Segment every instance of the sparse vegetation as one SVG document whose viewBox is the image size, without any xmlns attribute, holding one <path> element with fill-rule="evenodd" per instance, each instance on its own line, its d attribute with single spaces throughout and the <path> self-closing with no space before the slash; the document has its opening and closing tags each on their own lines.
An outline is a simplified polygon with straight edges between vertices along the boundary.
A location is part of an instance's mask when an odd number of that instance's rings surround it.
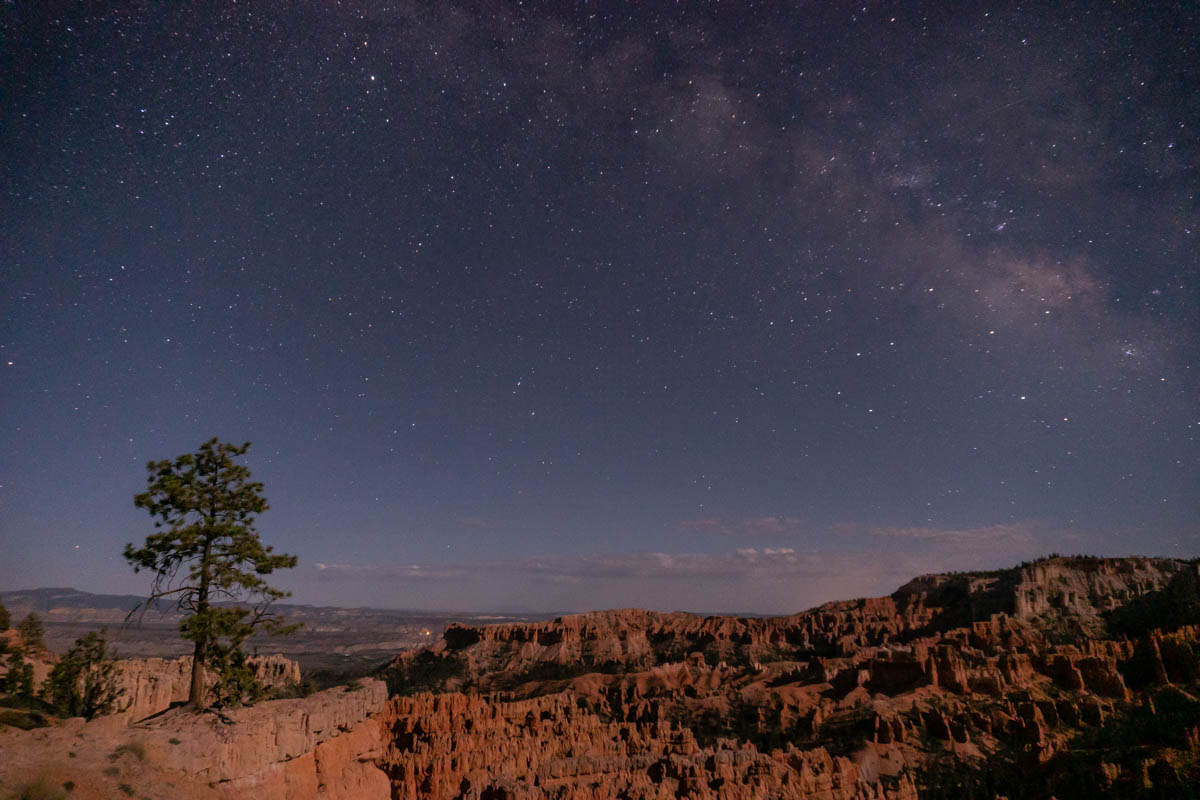
<svg viewBox="0 0 1200 800">
<path fill-rule="evenodd" d="M 928 766 L 917 771 L 915 777 L 920 800 L 991 800 L 1002 797 L 1008 800 L 1039 800 L 1045 796 L 1030 778 L 1031 773 L 1022 768 L 1015 753 L 1003 745 L 984 759 L 961 759 L 953 754 L 934 758 Z"/>
<path fill-rule="evenodd" d="M 216 643 L 210 650 L 207 668 L 216 678 L 209 690 L 209 700 L 215 706 L 221 708 L 254 703 L 262 699 L 266 692 L 249 663 L 247 656 L 236 643 Z"/>
<path fill-rule="evenodd" d="M 1136 638 L 1154 629 L 1174 630 L 1182 626 L 1200 624 L 1200 573 L 1197 569 L 1197 562 L 1189 562 L 1189 567 L 1178 571 L 1162 589 L 1136 597 L 1105 616 L 1111 634 Z"/>
<path fill-rule="evenodd" d="M 34 699 L 33 672 L 33 666 L 25 661 L 23 650 L 15 648 L 8 653 L 7 664 L 8 670 L 3 679 L 3 692 L 9 696 L 10 702 L 14 701 L 26 705 Z"/>
<path fill-rule="evenodd" d="M 17 788 L 12 794 L 3 795 L 4 800 L 63 800 L 71 789 L 66 788 L 65 783 L 61 788 L 56 786 L 46 779 L 40 778 Z"/>
<path fill-rule="evenodd" d="M 590 672 L 601 671 L 581 663 L 573 663 L 569 664 L 553 661 L 540 661 L 531 665 L 523 671 L 504 674 L 488 685 L 491 690 L 510 691 L 524 684 L 532 682 L 547 682 L 568 680 Z"/>
<path fill-rule="evenodd" d="M 23 730 L 29 730 L 45 726 L 47 722 L 45 715 L 36 710 L 5 708 L 0 710 L 0 728 L 11 727 Z"/>
<path fill-rule="evenodd" d="M 438 655 L 423 649 L 415 656 L 409 659 L 395 661 L 384 668 L 381 677 L 385 680 L 390 696 L 407 696 L 428 691 L 444 691 L 448 683 L 462 677 L 466 672 L 466 662 L 459 657 L 452 655 Z"/>
<path fill-rule="evenodd" d="M 118 760 L 124 755 L 128 754 L 134 756 L 140 761 L 145 760 L 146 755 L 145 746 L 140 742 L 135 741 L 121 744 L 117 747 L 109 757 L 112 760 Z"/>
<path fill-rule="evenodd" d="M 55 666 L 42 686 L 42 694 L 45 700 L 67 716 L 79 716 L 89 719 L 112 710 L 119 694 L 116 682 L 114 657 L 107 649 L 106 632 L 102 630 L 79 638 Z"/>
<path fill-rule="evenodd" d="M 44 648 L 44 627 L 42 621 L 36 614 L 31 612 L 21 622 L 18 627 L 18 631 L 27 648 Z"/>
<path fill-rule="evenodd" d="M 306 697 L 317 692 L 340 686 L 354 687 L 360 679 L 377 675 L 387 668 L 374 664 L 364 663 L 341 669 L 317 669 L 307 673 L 300 682 L 288 684 L 274 688 L 265 695 L 268 700 L 299 698 Z"/>
</svg>

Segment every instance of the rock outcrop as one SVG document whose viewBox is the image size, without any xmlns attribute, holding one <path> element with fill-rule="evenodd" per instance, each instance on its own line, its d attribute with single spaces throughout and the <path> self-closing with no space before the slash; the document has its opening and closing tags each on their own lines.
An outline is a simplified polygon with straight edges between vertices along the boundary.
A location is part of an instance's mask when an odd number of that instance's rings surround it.
<svg viewBox="0 0 1200 800">
<path fill-rule="evenodd" d="M 386 688 L 381 681 L 367 680 L 354 687 L 338 687 L 300 699 L 271 701 L 228 711 L 225 715 L 177 710 L 132 725 L 112 716 L 91 721 L 71 720 L 64 725 L 27 732 L 13 731 L 0 732 L 0 787 L 18 792 L 34 785 L 60 790 L 68 785 L 71 798 L 149 797 L 278 800 L 317 798 L 324 800 L 388 800 L 391 796 L 389 779 L 375 764 L 386 747 Z"/>
<path fill-rule="evenodd" d="M 761 752 L 754 744 L 725 738 L 702 746 L 688 726 L 659 714 L 666 706 L 638 703 L 622 706 L 617 716 L 595 695 L 563 692 L 521 700 L 458 694 L 424 695 L 394 702 L 389 748 L 383 759 L 397 797 L 480 798 L 636 797 L 641 798 L 820 798 L 835 800 L 866 798 L 916 798 L 916 788 L 908 776 L 880 767 L 890 754 L 874 752 L 870 763 L 832 754 L 822 747 L 800 749 L 791 744 L 772 752 Z"/>
<path fill-rule="evenodd" d="M 120 694 L 115 704 L 115 714 L 130 722 L 143 719 L 187 700 L 190 688 L 192 657 L 187 656 L 175 659 L 122 659 L 117 661 L 116 680 Z M 296 662 L 278 655 L 250 657 L 248 663 L 266 689 L 280 688 L 300 682 L 300 669 Z"/>
</svg>

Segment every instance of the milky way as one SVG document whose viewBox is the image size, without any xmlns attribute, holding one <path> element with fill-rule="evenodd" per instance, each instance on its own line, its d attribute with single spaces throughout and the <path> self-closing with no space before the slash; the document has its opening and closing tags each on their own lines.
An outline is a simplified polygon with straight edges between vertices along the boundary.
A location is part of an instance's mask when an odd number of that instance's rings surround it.
<svg viewBox="0 0 1200 800">
<path fill-rule="evenodd" d="M 702 610 L 792 611 L 827 599 L 888 591 L 918 571 L 996 567 L 1045 553 L 1196 555 L 1200 545 L 1200 138 L 1200 14 L 1193 8 L 1055 4 L 1054 9 L 816 4 L 432 4 L 353 2 L 315 5 L 12 3 L 0 12 L 0 226 L 4 311 L 0 326 L 0 589 L 55 584 L 110 592 L 142 589 L 119 552 L 150 529 L 131 497 L 144 486 L 146 461 L 192 450 L 210 436 L 254 442 L 247 461 L 273 505 L 259 522 L 264 538 L 302 561 L 282 582 L 304 602 L 406 607 L 562 610 L 631 605 Z"/>
</svg>

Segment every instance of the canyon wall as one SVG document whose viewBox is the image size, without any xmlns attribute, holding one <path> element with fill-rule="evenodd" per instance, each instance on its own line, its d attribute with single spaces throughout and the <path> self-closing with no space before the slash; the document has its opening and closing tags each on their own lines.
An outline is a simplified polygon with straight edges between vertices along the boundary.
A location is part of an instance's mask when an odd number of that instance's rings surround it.
<svg viewBox="0 0 1200 800">
<path fill-rule="evenodd" d="M 998 572 L 922 576 L 887 597 L 833 603 L 778 619 L 708 617 L 629 610 L 573 615 L 535 624 L 450 625 L 437 646 L 398 657 L 391 666 L 403 691 L 413 691 L 425 675 L 433 690 L 395 699 L 389 712 L 389 745 L 381 762 L 400 798 L 693 797 L 898 798 L 1004 794 L 997 787 L 1043 786 L 1046 796 L 1089 797 L 1146 789 L 1169 793 L 1200 782 L 1200 638 L 1194 625 L 1158 631 L 1159 617 L 1142 609 L 1123 623 L 1125 634 L 1108 630 L 1113 610 L 1160 606 L 1169 588 L 1184 598 L 1196 582 L 1197 564 L 1171 559 L 1054 558 Z M 1151 747 L 1127 740 L 1149 723 L 1164 731 Z"/>
</svg>

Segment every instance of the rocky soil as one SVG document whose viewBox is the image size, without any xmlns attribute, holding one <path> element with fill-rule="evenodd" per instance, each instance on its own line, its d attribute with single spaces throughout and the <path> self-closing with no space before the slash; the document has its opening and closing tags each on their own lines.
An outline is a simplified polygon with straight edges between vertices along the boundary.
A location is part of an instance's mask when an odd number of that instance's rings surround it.
<svg viewBox="0 0 1200 800">
<path fill-rule="evenodd" d="M 130 725 L 120 716 L 68 720 L 59 725 L 27 731 L 0 730 L 0 797 L 71 798 L 75 800 L 104 800 L 127 797 L 173 800 L 232 800 L 249 797 L 259 800 L 370 800 L 391 798 L 389 780 L 374 762 L 381 760 L 386 734 L 380 715 L 387 705 L 386 687 L 381 681 L 367 680 L 355 687 L 340 687 L 299 699 L 271 701 L 231 710 L 222 715 L 176 709 Z"/>
</svg>

